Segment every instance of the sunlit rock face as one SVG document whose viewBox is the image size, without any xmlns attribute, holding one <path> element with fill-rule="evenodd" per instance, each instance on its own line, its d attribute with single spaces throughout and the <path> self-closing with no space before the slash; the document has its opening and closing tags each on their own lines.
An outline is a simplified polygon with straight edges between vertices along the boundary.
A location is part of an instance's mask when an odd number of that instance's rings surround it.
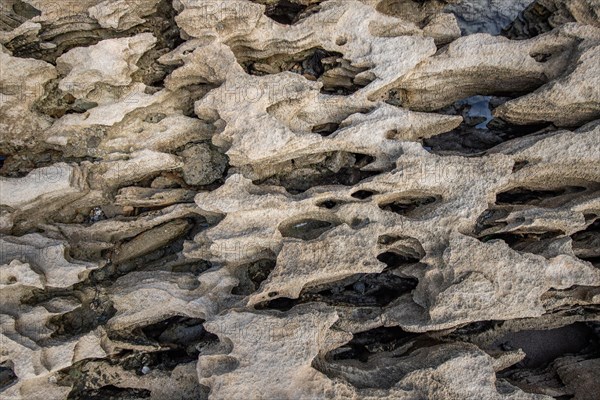
<svg viewBox="0 0 600 400">
<path fill-rule="evenodd" d="M 3 0 L 0 7 L 0 391 L 1 399 L 483 399 L 597 399 L 600 365 L 600 4 L 594 0 L 63 0 Z"/>
</svg>

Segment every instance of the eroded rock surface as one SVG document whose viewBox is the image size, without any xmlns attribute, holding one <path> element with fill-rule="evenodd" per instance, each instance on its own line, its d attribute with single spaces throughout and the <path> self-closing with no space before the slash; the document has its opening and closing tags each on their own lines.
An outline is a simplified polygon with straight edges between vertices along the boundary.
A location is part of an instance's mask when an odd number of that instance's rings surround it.
<svg viewBox="0 0 600 400">
<path fill-rule="evenodd" d="M 4 0 L 0 6 L 0 392 L 2 399 L 474 399 L 491 400 L 592 399 L 597 395 L 600 364 L 600 7 L 595 0 L 226 0 Z"/>
</svg>

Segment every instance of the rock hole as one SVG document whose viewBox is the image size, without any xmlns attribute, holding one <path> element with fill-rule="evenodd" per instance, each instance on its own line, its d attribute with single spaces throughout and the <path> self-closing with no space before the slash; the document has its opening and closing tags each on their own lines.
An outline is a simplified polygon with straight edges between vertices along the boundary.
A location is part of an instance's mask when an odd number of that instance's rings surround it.
<svg viewBox="0 0 600 400">
<path fill-rule="evenodd" d="M 503 240 L 508 246 L 517 251 L 543 255 L 549 246 L 551 246 L 555 239 L 564 234 L 562 231 L 549 231 L 541 233 L 523 232 L 512 232 L 492 234 L 483 236 L 480 240 L 483 242 L 488 242 L 492 240 Z"/>
<path fill-rule="evenodd" d="M 287 25 L 291 25 L 297 22 L 299 16 L 302 12 L 306 10 L 307 6 L 303 5 L 287 0 L 281 0 L 267 6 L 265 12 L 266 16 L 279 23 Z"/>
<path fill-rule="evenodd" d="M 448 132 L 442 133 L 423 140 L 423 145 L 430 148 L 432 153 L 442 155 L 464 154 L 469 155 L 478 155 L 504 142 L 517 138 L 554 129 L 550 123 L 544 123 L 528 125 L 514 125 L 493 117 L 492 110 L 509 100 L 518 96 L 511 97 L 489 96 L 474 96 L 457 101 L 452 105 L 436 111 L 441 114 L 463 116 L 463 122 L 456 128 Z M 396 100 L 401 102 L 402 98 Z"/>
<path fill-rule="evenodd" d="M 401 296 L 412 291 L 418 285 L 418 280 L 414 278 L 401 277 L 390 273 L 375 273 L 371 274 L 355 274 L 342 280 L 312 287 L 304 288 L 297 299 L 282 297 L 260 303 L 255 306 L 256 309 L 274 309 L 282 311 L 286 311 L 299 304 L 314 302 L 322 302 L 332 306 L 357 307 L 384 307 Z"/>
<path fill-rule="evenodd" d="M 217 336 L 205 330 L 203 325 L 204 321 L 201 319 L 175 316 L 153 324 L 145 326 L 141 330 L 146 339 L 151 341 L 173 349 L 179 349 L 186 352 L 190 356 L 197 356 L 200 348 L 212 343 L 218 342 Z"/>
<path fill-rule="evenodd" d="M 401 357 L 407 356 L 417 350 L 440 344 L 440 340 L 432 338 L 426 333 L 421 334 L 406 332 L 397 327 L 378 327 L 364 332 L 354 333 L 352 340 L 344 345 L 327 353 L 324 357 L 316 358 L 313 362 L 313 367 L 331 378 L 344 380 L 353 386 L 360 389 L 375 388 L 380 389 L 393 387 L 410 369 L 392 367 L 393 364 L 402 365 Z M 376 368 L 381 362 L 392 368 Z"/>
<path fill-rule="evenodd" d="M 232 294 L 241 295 L 248 295 L 258 290 L 262 282 L 267 279 L 267 278 L 276 266 L 275 255 L 273 255 L 273 259 L 262 259 L 238 268 L 242 276 L 238 276 L 240 283 L 232 290 Z"/>
<path fill-rule="evenodd" d="M 449 336 L 458 340 L 464 339 L 465 336 L 475 335 L 495 329 L 499 325 L 501 325 L 501 321 L 488 320 L 490 321 L 478 321 L 467 324 L 460 327 L 454 330 Z"/>
<path fill-rule="evenodd" d="M 512 169 L 512 173 L 514 173 L 520 170 L 530 163 L 528 162 L 530 161 L 524 160 L 520 161 L 516 161 Z"/>
<path fill-rule="evenodd" d="M 17 0 L 13 6 L 13 11 L 18 15 L 26 19 L 30 19 L 42 15 L 41 11 L 32 6 L 31 5 L 20 0 Z"/>
<path fill-rule="evenodd" d="M 323 124 L 317 125 L 312 128 L 312 133 L 317 133 L 322 136 L 325 137 L 329 136 L 335 132 L 339 127 L 339 123 L 327 123 Z"/>
<path fill-rule="evenodd" d="M 359 190 L 351 194 L 352 197 L 363 200 L 367 199 L 371 197 L 378 192 L 366 190 Z"/>
<path fill-rule="evenodd" d="M 299 303 L 299 301 L 285 297 L 280 297 L 275 299 L 266 301 L 256 304 L 254 308 L 258 310 L 272 309 L 273 310 L 283 311 L 284 312 L 289 310 Z"/>
<path fill-rule="evenodd" d="M 498 208 L 496 209 L 489 209 L 485 211 L 478 217 L 474 231 L 474 235 L 479 235 L 484 232 L 499 229 L 507 225 L 507 223 L 499 220 L 504 218 L 509 215 L 509 210 Z"/>
<path fill-rule="evenodd" d="M 354 229 L 359 229 L 364 227 L 368 225 L 370 222 L 369 218 L 353 218 L 350 224 L 350 227 Z"/>
<path fill-rule="evenodd" d="M 284 187 L 289 193 L 296 194 L 301 193 L 315 186 L 334 185 L 354 186 L 365 179 L 378 175 L 381 171 L 365 171 L 361 169 L 375 160 L 372 156 L 356 153 L 336 152 L 327 155 L 324 160 L 316 163 L 303 159 L 296 160 L 295 165 L 296 170 L 301 164 L 305 173 L 298 176 L 297 170 L 289 173 L 283 173 L 277 174 L 265 179 L 253 182 L 259 185 L 275 185 Z"/>
<path fill-rule="evenodd" d="M 339 46 L 343 46 L 347 44 L 347 39 L 345 37 L 341 36 L 337 38 L 335 43 Z"/>
<path fill-rule="evenodd" d="M 291 237 L 304 240 L 312 240 L 318 238 L 324 233 L 332 229 L 337 225 L 332 222 L 308 218 L 295 222 L 283 224 L 279 229 L 283 237 Z"/>
<path fill-rule="evenodd" d="M 322 208 L 332 209 L 336 207 L 339 203 L 338 201 L 334 200 L 327 200 L 317 203 L 318 208 L 319 207 L 324 207 Z"/>
<path fill-rule="evenodd" d="M 533 53 L 529 55 L 539 63 L 543 63 L 549 60 L 552 56 L 552 54 L 548 53 Z"/>
<path fill-rule="evenodd" d="M 420 213 L 416 212 L 426 206 L 432 205 L 440 200 L 440 196 L 423 196 L 406 195 L 398 197 L 394 200 L 384 202 L 378 206 L 383 210 L 393 212 L 400 215 L 407 216 L 415 216 Z"/>
<path fill-rule="evenodd" d="M 378 260 L 386 264 L 386 270 L 390 270 L 395 269 L 403 265 L 408 265 L 420 262 L 420 258 L 410 254 L 404 254 L 398 251 L 393 251 L 389 251 L 379 254 L 377 257 Z"/>
<path fill-rule="evenodd" d="M 412 291 L 418 285 L 418 279 L 402 277 L 389 273 L 374 273 L 372 274 L 356 274 L 343 280 L 315 287 L 304 289 L 299 298 L 299 302 L 320 301 L 335 306 L 384 307 L 401 296 Z"/>
<path fill-rule="evenodd" d="M 382 352 L 390 352 L 400 347 L 419 335 L 416 333 L 407 332 L 398 327 L 381 327 L 354 334 L 353 339 L 342 347 L 345 350 L 339 351 L 333 351 L 329 353 L 329 357 L 333 360 L 341 360 L 356 359 L 362 362 L 367 362 L 371 355 Z"/>
</svg>

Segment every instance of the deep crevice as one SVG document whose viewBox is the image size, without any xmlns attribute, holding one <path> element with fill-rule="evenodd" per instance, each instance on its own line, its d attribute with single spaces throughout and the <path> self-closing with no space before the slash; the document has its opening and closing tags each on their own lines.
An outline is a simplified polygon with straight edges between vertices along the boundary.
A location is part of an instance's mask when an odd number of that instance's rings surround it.
<svg viewBox="0 0 600 400">
<path fill-rule="evenodd" d="M 205 330 L 203 325 L 204 321 L 201 319 L 176 316 L 141 328 L 141 332 L 148 340 L 173 349 L 185 350 L 189 356 L 193 357 L 197 356 L 200 348 L 210 343 L 214 343 L 218 341 L 217 336 Z"/>
<path fill-rule="evenodd" d="M 518 187 L 496 194 L 496 204 L 501 205 L 525 205 L 548 206 L 552 206 L 554 201 L 558 198 L 565 195 L 584 192 L 587 188 L 579 186 L 567 186 L 563 187 L 550 189 L 533 189 L 525 187 Z"/>
<path fill-rule="evenodd" d="M 358 190 L 351 194 L 351 197 L 353 197 L 357 199 L 364 200 L 368 199 L 374 195 L 378 193 L 377 192 L 368 190 Z"/>
<path fill-rule="evenodd" d="M 296 3 L 289 0 L 280 0 L 276 2 L 268 5 L 267 4 L 265 11 L 265 15 L 277 22 L 283 24 L 287 25 L 291 25 L 298 21 L 299 16 L 307 9 L 307 6 L 302 4 Z"/>
<path fill-rule="evenodd" d="M 273 259 L 262 259 L 251 263 L 247 265 L 236 268 L 239 274 L 238 278 L 240 282 L 237 286 L 232 289 L 232 294 L 246 296 L 251 294 L 258 290 L 262 282 L 266 279 L 276 266 L 275 255 Z"/>
<path fill-rule="evenodd" d="M 434 154 L 445 155 L 452 155 L 457 154 L 469 156 L 477 156 L 482 155 L 488 150 L 502 143 L 524 136 L 543 133 L 555 129 L 550 123 L 543 123 L 528 125 L 517 125 L 511 124 L 498 118 L 493 118 L 492 110 L 511 98 L 518 97 L 515 95 L 511 97 L 483 96 L 474 96 L 460 100 L 448 107 L 435 111 L 438 113 L 448 115 L 459 115 L 463 117 L 463 121 L 458 127 L 451 131 L 439 134 L 423 140 L 423 145 Z"/>
<path fill-rule="evenodd" d="M 330 352 L 326 357 L 334 361 L 339 360 L 356 359 L 362 362 L 367 362 L 370 356 L 376 353 L 383 352 L 390 352 L 405 344 L 420 334 L 417 333 L 407 332 L 398 327 L 381 327 L 354 334 L 353 339 L 341 348 Z"/>
<path fill-rule="evenodd" d="M 596 356 L 600 350 L 598 334 L 591 327 L 584 323 L 577 322 L 573 324 L 549 330 L 526 330 L 508 333 L 494 342 L 492 348 L 507 351 L 522 348 L 526 354 L 525 359 L 500 373 L 500 377 L 509 377 L 511 373 L 521 369 L 529 369 L 542 367 L 547 365 L 556 359 L 568 354 L 574 354 L 589 353 Z"/>
<path fill-rule="evenodd" d="M 402 194 L 397 196 L 394 200 L 388 200 L 383 202 L 378 206 L 383 210 L 393 212 L 397 214 L 409 217 L 417 217 L 427 210 L 431 210 L 431 206 L 432 206 L 442 198 L 439 196 L 422 196 L 411 194 Z"/>
<path fill-rule="evenodd" d="M 320 81 L 323 85 L 321 92 L 325 94 L 348 95 L 353 93 L 369 84 L 371 80 L 364 77 L 356 77 L 361 73 L 367 71 L 367 68 L 353 67 L 350 62 L 344 58 L 343 53 L 328 51 L 322 48 L 314 48 L 294 54 L 279 54 L 264 59 L 248 58 L 249 59 L 239 58 L 238 61 L 248 74 L 260 76 L 275 74 L 287 71 L 301 75 L 310 81 Z M 331 133 L 332 126 L 314 127 L 313 132 L 323 132 L 325 136 Z"/>
<path fill-rule="evenodd" d="M 305 240 L 312 240 L 318 238 L 324 233 L 334 228 L 338 224 L 331 221 L 326 221 L 310 218 L 299 220 L 286 223 L 285 222 L 280 225 L 279 230 L 283 237 L 290 237 Z"/>
<path fill-rule="evenodd" d="M 359 307 L 383 307 L 405 294 L 410 292 L 418 285 L 418 280 L 414 278 L 402 277 L 389 272 L 368 274 L 355 274 L 343 280 L 313 287 L 305 288 L 297 299 L 291 299 L 283 297 L 261 303 L 256 306 L 257 309 L 273 309 L 287 311 L 296 305 L 311 302 L 322 302 L 334 306 Z"/>
<path fill-rule="evenodd" d="M 378 175 L 382 171 L 364 171 L 363 168 L 372 163 L 375 159 L 374 157 L 366 154 L 341 152 L 334 152 L 325 155 L 323 161 L 306 165 L 302 165 L 301 160 L 297 162 L 294 160 L 290 161 L 296 170 L 288 172 L 283 172 L 261 180 L 253 181 L 258 185 L 270 185 L 283 186 L 290 194 L 298 194 L 316 186 L 335 185 L 353 186 L 368 178 Z M 300 175 L 298 170 L 302 170 Z M 344 160 L 340 163 L 339 159 Z"/>
<path fill-rule="evenodd" d="M 133 388 L 123 388 L 112 385 L 108 385 L 97 389 L 86 389 L 79 392 L 77 394 L 69 395 L 68 400 L 82 400 L 84 399 L 89 400 L 126 399 L 142 399 L 151 397 L 151 391 L 147 389 Z"/>
<path fill-rule="evenodd" d="M 597 219 L 584 230 L 575 233 L 571 235 L 573 251 L 577 257 L 585 261 L 591 262 L 595 266 L 600 268 L 600 219 Z"/>
<path fill-rule="evenodd" d="M 502 240 L 513 250 L 525 253 L 529 253 L 546 256 L 548 250 L 558 238 L 564 235 L 564 231 L 556 230 L 554 231 L 550 231 L 537 233 L 531 232 L 521 232 L 517 231 L 513 232 L 498 233 L 486 235 L 479 239 L 483 242 L 487 242 L 493 240 Z"/>
</svg>

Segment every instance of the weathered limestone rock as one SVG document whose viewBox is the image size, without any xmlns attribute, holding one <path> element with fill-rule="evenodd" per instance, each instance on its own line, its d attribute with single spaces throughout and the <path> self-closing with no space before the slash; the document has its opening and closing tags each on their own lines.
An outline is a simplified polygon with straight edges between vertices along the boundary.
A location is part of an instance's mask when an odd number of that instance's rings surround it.
<svg viewBox="0 0 600 400">
<path fill-rule="evenodd" d="M 33 269 L 26 273 L 36 272 L 44 287 L 57 288 L 67 288 L 84 279 L 91 269 L 98 268 L 96 265 L 75 260 L 69 261 L 66 257 L 66 247 L 64 242 L 48 238 L 38 234 L 31 234 L 21 237 L 14 237 L 4 236 L 0 241 L 2 251 L 0 255 L 2 265 L 2 274 L 8 273 L 4 268 L 15 268 L 19 263 L 21 271 L 27 265 Z M 17 275 L 13 280 L 10 275 L 6 278 L 8 284 L 24 284 Z"/>
<path fill-rule="evenodd" d="M 44 85 L 57 77 L 56 67 L 43 61 L 31 59 L 25 59 L 14 57 L 2 46 L 0 50 L 0 61 L 2 68 L 0 79 L 1 94 L 0 99 L 0 128 L 3 132 L 0 150 L 6 152 L 13 148 L 28 145 L 29 140 L 51 125 L 51 119 L 32 110 L 33 103 L 44 95 Z"/>
<path fill-rule="evenodd" d="M 13 208 L 26 210 L 43 206 L 48 205 L 65 197 L 70 197 L 81 193 L 85 187 L 85 179 L 80 169 L 63 163 L 48 167 L 37 169 L 33 171 L 23 178 L 0 178 L 0 204 Z"/>
<path fill-rule="evenodd" d="M 531 400 L 594 397 L 600 350 L 600 33 L 600 7 L 593 0 L 226 0 L 5 0 L 0 6 L 0 395 L 7 399 L 158 399 L 434 399 Z"/>
<path fill-rule="evenodd" d="M 114 39 L 102 41 L 95 45 L 83 48 L 74 48 L 57 59 L 57 69 L 59 73 L 66 75 L 59 83 L 59 88 L 64 92 L 69 93 L 78 98 L 85 97 L 100 84 L 115 86 L 128 86 L 131 82 L 131 75 L 138 69 L 135 64 L 139 61 L 140 57 L 156 43 L 156 39 L 150 33 L 145 33 L 130 38 Z M 114 55 L 114 58 L 106 58 L 107 55 Z"/>
<path fill-rule="evenodd" d="M 411 109 L 433 111 L 449 105 L 458 100 L 475 95 L 531 91 L 561 74 L 571 56 L 571 52 L 577 43 L 577 37 L 570 32 L 555 31 L 526 41 L 512 41 L 502 37 L 485 34 L 476 34 L 460 38 L 453 42 L 445 49 L 424 62 L 400 80 L 395 90 L 399 91 L 398 96 L 402 105 Z M 546 54 L 544 61 L 538 57 L 542 54 Z"/>
<path fill-rule="evenodd" d="M 577 126 L 596 119 L 600 116 L 600 60 L 600 46 L 594 46 L 582 52 L 578 59 L 573 71 L 527 95 L 505 103 L 497 109 L 496 115 L 512 123 L 525 124 L 536 123 L 542 121 L 549 121 L 558 126 Z"/>
<path fill-rule="evenodd" d="M 333 313 L 310 311 L 303 309 L 283 315 L 232 312 L 206 325 L 221 337 L 229 339 L 233 345 L 230 353 L 200 356 L 198 367 L 200 382 L 210 385 L 212 395 L 223 397 L 241 393 L 249 397 L 274 397 L 361 398 L 409 399 L 426 396 L 432 399 L 462 398 L 477 397 L 493 399 L 513 398 L 518 399 L 543 399 L 548 397 L 515 391 L 509 395 L 499 393 L 494 381 L 494 365 L 490 357 L 476 348 L 464 345 L 448 345 L 419 350 L 408 356 L 395 359 L 395 370 L 387 372 L 403 377 L 384 389 L 368 388 L 373 383 L 363 379 L 368 377 L 369 372 L 365 371 L 361 382 L 362 388 L 354 387 L 340 380 L 329 380 L 310 363 L 319 353 L 323 354 L 351 338 L 329 328 L 338 316 Z M 280 362 L 274 365 L 260 355 L 256 348 L 268 349 L 270 354 L 276 354 Z M 459 379 L 452 373 L 456 368 L 467 372 Z M 248 381 L 258 382 L 258 385 L 242 385 Z M 217 373 L 211 373 L 218 364 L 222 366 Z M 334 369 L 336 365 L 327 365 L 323 369 Z M 472 384 L 476 375 L 478 384 Z"/>
<path fill-rule="evenodd" d="M 140 24 L 145 21 L 142 17 L 149 15 L 156 11 L 159 0 L 141 1 L 137 1 L 132 3 L 125 0 L 119 0 L 115 1 L 107 0 L 88 8 L 88 14 L 99 22 L 100 26 L 107 28 L 111 28 L 119 30 L 126 30 L 132 27 Z"/>
<path fill-rule="evenodd" d="M 131 330 L 157 322 L 174 315 L 183 315 L 188 317 L 205 319 L 218 313 L 224 296 L 237 282 L 223 270 L 204 273 L 198 280 L 192 274 L 183 274 L 160 272 L 133 272 L 115 282 L 112 297 L 117 313 L 108 323 L 109 327 L 118 331 Z M 160 303 L 158 308 L 153 306 Z"/>
<path fill-rule="evenodd" d="M 541 316 L 545 311 L 541 306 L 540 297 L 551 288 L 558 289 L 566 289 L 576 284 L 584 286 L 597 286 L 600 278 L 600 272 L 595 268 L 572 257 L 561 255 L 547 260 L 543 257 L 515 252 L 502 242 L 481 243 L 476 239 L 456 234 L 451 238 L 449 247 L 444 253 L 444 261 L 449 268 L 442 270 L 443 282 L 438 274 L 435 278 L 436 283 L 430 282 L 427 286 L 430 294 L 429 313 L 432 323 L 440 327 L 451 321 L 454 325 L 468 322 L 462 318 L 485 320 L 496 318 L 505 319 Z M 479 259 L 478 254 L 486 254 L 487 262 Z M 439 294 L 434 294 L 436 285 L 439 285 Z M 448 278 L 452 283 L 446 289 Z M 502 264 L 499 269 L 497 259 Z M 451 273 L 446 277 L 445 272 Z"/>
<path fill-rule="evenodd" d="M 338 317 L 333 312 L 296 312 L 286 318 L 276 315 L 264 315 L 234 311 L 226 318 L 220 317 L 207 324 L 207 328 L 223 338 L 227 338 L 233 345 L 230 353 L 205 356 L 200 357 L 197 368 L 201 384 L 209 385 L 216 397 L 228 397 L 242 394 L 249 397 L 260 397 L 265 396 L 284 398 L 297 397 L 314 397 L 351 395 L 352 390 L 330 380 L 323 374 L 311 367 L 311 361 L 318 355 L 320 350 L 334 347 L 349 339 L 347 335 L 329 334 L 328 330 Z M 253 349 L 254 345 L 266 350 L 282 362 L 274 364 Z M 255 381 L 256 384 L 243 388 L 242 382 Z M 268 392 L 263 391 L 268 386 Z"/>
</svg>

